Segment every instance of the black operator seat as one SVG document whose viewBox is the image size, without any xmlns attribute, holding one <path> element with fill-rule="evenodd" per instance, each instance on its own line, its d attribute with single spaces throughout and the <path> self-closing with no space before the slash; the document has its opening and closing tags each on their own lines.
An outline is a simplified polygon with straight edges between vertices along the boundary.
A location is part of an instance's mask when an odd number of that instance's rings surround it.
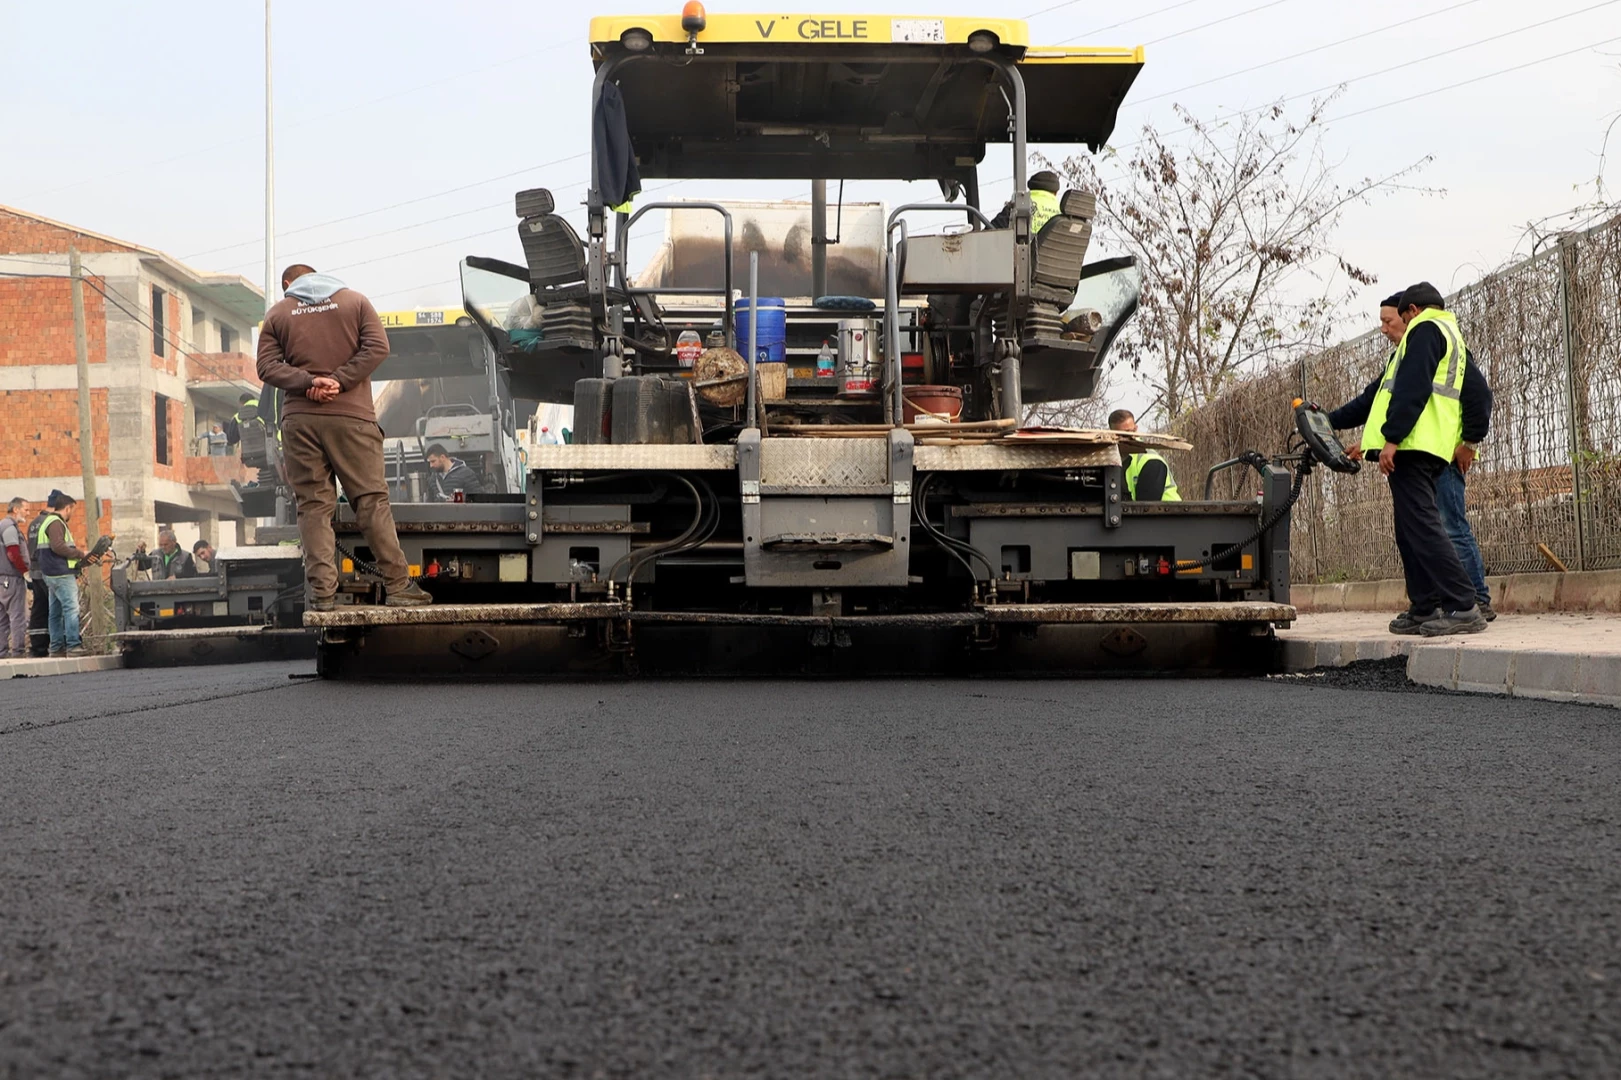
<svg viewBox="0 0 1621 1080">
<path fill-rule="evenodd" d="M 518 229 L 533 292 L 543 309 L 545 342 L 557 342 L 562 347 L 594 348 L 594 328 L 586 279 L 588 271 L 587 248 L 569 221 L 554 213 L 554 199 L 547 189 L 533 189 L 517 193 L 516 208 L 520 221 Z M 660 353 L 668 352 L 669 343 L 657 305 L 651 296 L 637 295 L 632 298 L 642 325 L 632 341 L 639 350 Z M 627 298 L 623 290 L 608 289 L 609 304 L 624 303 Z"/>
<path fill-rule="evenodd" d="M 1073 302 L 1081 277 L 1096 208 L 1096 197 L 1091 193 L 1072 189 L 1064 194 L 1060 203 L 1060 212 L 1046 222 L 1035 238 L 1032 250 L 1031 298 L 1039 303 L 1057 305 L 1061 312 Z"/>
</svg>

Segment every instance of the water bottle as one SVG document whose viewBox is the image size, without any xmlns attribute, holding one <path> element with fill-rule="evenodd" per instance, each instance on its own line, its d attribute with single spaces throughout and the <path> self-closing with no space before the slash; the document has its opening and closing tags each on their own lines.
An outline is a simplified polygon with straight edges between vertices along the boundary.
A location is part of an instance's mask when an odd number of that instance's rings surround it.
<svg viewBox="0 0 1621 1080">
<path fill-rule="evenodd" d="M 679 335 L 676 343 L 675 352 L 679 365 L 682 369 L 690 371 L 704 350 L 703 340 L 697 331 L 688 329 Z"/>
<path fill-rule="evenodd" d="M 816 367 L 816 376 L 820 378 L 832 378 L 837 377 L 837 364 L 835 355 L 829 345 L 828 341 L 824 339 L 818 355 Z"/>
</svg>

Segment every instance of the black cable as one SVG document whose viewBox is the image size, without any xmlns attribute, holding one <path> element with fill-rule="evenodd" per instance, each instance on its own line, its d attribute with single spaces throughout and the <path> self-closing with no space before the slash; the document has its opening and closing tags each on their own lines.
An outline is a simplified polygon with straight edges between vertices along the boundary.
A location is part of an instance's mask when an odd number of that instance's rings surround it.
<svg viewBox="0 0 1621 1080">
<path fill-rule="evenodd" d="M 227 384 L 233 383 L 257 394 L 261 387 L 243 381 L 219 370 L 200 358 L 199 354 L 183 347 L 177 331 L 164 330 L 165 336 L 175 351 L 204 371 L 214 375 Z M 158 330 L 137 311 L 133 311 L 100 287 L 92 277 L 81 277 L 81 281 L 150 332 L 157 334 Z M 114 294 L 138 308 L 138 303 L 109 285 Z"/>
<path fill-rule="evenodd" d="M 969 572 L 970 577 L 974 577 L 972 565 L 967 562 L 965 555 L 975 557 L 986 567 L 989 579 L 994 581 L 997 576 L 996 568 L 981 551 L 969 543 L 949 536 L 942 527 L 934 526 L 927 513 L 927 499 L 939 474 L 930 472 L 916 489 L 915 503 L 920 509 L 919 520 L 928 534 L 949 551 L 963 561 Z"/>
<path fill-rule="evenodd" d="M 604 579 L 611 585 L 620 566 L 628 562 L 633 563 L 625 581 L 628 586 L 639 561 L 644 561 L 647 554 L 662 555 L 665 548 L 672 547 L 685 542 L 699 529 L 705 511 L 703 501 L 694 485 L 684 477 L 675 472 L 669 475 L 687 487 L 695 502 L 695 512 L 693 521 L 688 527 L 675 541 L 653 546 L 641 553 L 644 559 L 638 560 L 637 552 L 631 552 L 619 558 L 610 568 Z"/>
<path fill-rule="evenodd" d="M 1264 537 L 1290 512 L 1302 493 L 1304 482 L 1311 469 L 1314 460 L 1309 454 L 1302 457 L 1296 467 L 1295 477 L 1289 497 L 1261 524 L 1253 534 L 1241 541 L 1198 560 L 1177 562 L 1174 567 L 1175 572 L 1204 569 L 1216 562 L 1221 561 L 1241 552 L 1244 548 Z"/>
</svg>

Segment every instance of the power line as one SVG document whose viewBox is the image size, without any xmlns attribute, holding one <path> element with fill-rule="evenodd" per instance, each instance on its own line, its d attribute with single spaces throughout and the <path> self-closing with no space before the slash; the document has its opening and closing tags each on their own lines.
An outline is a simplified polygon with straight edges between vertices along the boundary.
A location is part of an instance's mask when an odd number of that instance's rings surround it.
<svg viewBox="0 0 1621 1080">
<path fill-rule="evenodd" d="M 1168 5 L 1149 12 L 1143 13 L 1124 20 L 1089 30 L 1083 33 L 1057 43 L 1066 44 L 1088 37 L 1160 15 L 1203 1 L 1204 0 L 1179 0 L 1179 2 Z"/>
<path fill-rule="evenodd" d="M 583 158 L 588 157 L 590 152 L 586 151 L 488 178 L 366 211 L 348 215 L 281 233 L 276 234 L 277 240 L 333 225 L 362 218 L 467 190 Z M 182 257 L 188 260 L 223 251 L 263 243 L 262 237 L 195 253 Z"/>
<path fill-rule="evenodd" d="M 1215 122 L 1265 111 L 1278 105 L 1311 97 L 1357 82 L 1376 77 L 1543 27 L 1616 4 L 1621 0 L 1604 0 L 1588 7 L 1539 21 L 1371 72 L 1278 99 L 1264 105 L 1238 111 L 1219 118 Z M 1551 56 L 1487 73 L 1456 84 L 1423 92 L 1401 100 L 1414 100 L 1458 86 L 1465 85 L 1585 51 L 1605 42 L 1591 43 Z M 1337 118 L 1341 119 L 1387 106 L 1376 106 Z M 1183 127 L 1164 134 L 1170 135 L 1189 131 L 1192 127 Z M 1141 139 L 1115 149 L 1138 145 Z"/>
<path fill-rule="evenodd" d="M 318 123 L 332 117 L 412 94 L 418 91 L 509 65 L 578 42 L 558 42 L 551 45 L 490 64 L 403 89 L 396 92 L 335 109 L 323 109 L 320 118 L 285 125 L 285 129 L 295 129 Z M 104 173 L 50 189 L 25 194 L 19 198 L 24 201 L 158 167 L 227 148 L 258 137 L 250 135 L 228 140 L 160 160 L 152 161 L 112 173 Z"/>
<path fill-rule="evenodd" d="M 1514 72 L 1583 52 L 1605 45 L 1621 42 L 1621 34 L 1601 41 L 1588 43 L 1567 51 L 1467 79 L 1428 91 L 1361 109 L 1332 118 L 1332 123 L 1403 104 L 1439 93 L 1470 85 L 1500 75 Z"/>
<path fill-rule="evenodd" d="M 155 336 L 160 332 L 136 310 L 131 310 L 113 296 L 139 308 L 139 304 L 106 281 L 103 276 L 92 274 L 82 274 L 79 280 Z M 227 383 L 234 383 L 247 389 L 258 390 L 257 386 L 223 372 L 206 361 L 195 351 L 196 343 L 187 341 L 191 349 L 183 347 L 178 328 L 172 331 L 166 329 L 161 332 L 174 350 L 200 368 Z M 29 273 L 0 270 L 0 277 L 27 279 L 40 279 L 72 281 L 71 273 Z M 112 291 L 112 296 L 99 285 L 98 281 L 106 284 L 106 288 Z"/>
<path fill-rule="evenodd" d="M 1598 4 L 1524 26 L 1331 84 L 1278 99 L 1261 106 L 1238 110 L 1217 117 L 1212 124 L 1263 112 L 1282 104 L 1299 100 L 1464 50 L 1539 28 L 1621 2 L 1621 0 L 1604 0 Z M 1359 110 L 1329 119 L 1325 124 L 1334 122 L 1432 95 L 1576 54 L 1619 39 L 1612 38 L 1601 42 L 1585 44 L 1574 49 L 1475 76 L 1461 82 L 1418 93 L 1395 101 Z M 1139 139 L 1110 146 L 1116 152 L 1140 145 L 1146 140 Z M 1163 137 L 1179 134 L 1192 130 L 1192 125 L 1157 134 Z M 985 182 L 993 185 L 1011 180 L 1013 176 L 1008 175 Z"/>
<path fill-rule="evenodd" d="M 1387 32 L 1394 29 L 1479 3 L 1482 0 L 1462 0 L 1449 6 L 1343 38 L 1245 68 L 1223 74 L 1172 90 L 1129 102 L 1123 107 L 1130 108 L 1143 106 L 1151 102 L 1242 75 Z"/>
<path fill-rule="evenodd" d="M 1268 2 L 1225 16 L 1197 26 L 1191 27 L 1148 41 L 1145 45 L 1159 44 L 1187 34 L 1194 33 L 1262 11 L 1292 1 L 1290 0 L 1270 0 Z"/>
<path fill-rule="evenodd" d="M 80 277 L 82 281 L 101 295 L 108 301 L 154 335 L 162 333 L 176 352 L 194 364 L 228 384 L 235 384 L 257 393 L 258 386 L 222 371 L 201 358 L 201 354 L 195 351 L 197 343 L 186 341 L 192 348 L 183 347 L 178 328 L 159 331 L 154 324 L 143 318 L 137 309 L 133 311 L 96 284 L 96 279 L 105 282 L 104 278 Z M 140 305 L 108 282 L 107 287 L 115 295 L 138 309 Z"/>
</svg>

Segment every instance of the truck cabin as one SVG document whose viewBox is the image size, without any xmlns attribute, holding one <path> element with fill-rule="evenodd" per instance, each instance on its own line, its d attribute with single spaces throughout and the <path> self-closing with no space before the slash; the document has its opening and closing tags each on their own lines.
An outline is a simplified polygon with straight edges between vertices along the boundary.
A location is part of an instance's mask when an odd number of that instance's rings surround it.
<svg viewBox="0 0 1621 1080">
<path fill-rule="evenodd" d="M 552 192 L 533 188 L 515 197 L 524 265 L 473 256 L 462 263 L 465 307 L 504 360 L 517 396 L 577 406 L 576 432 L 592 439 L 594 424 L 577 413 L 603 395 L 597 381 L 628 375 L 685 375 L 677 348 L 688 331 L 754 360 L 784 361 L 783 379 L 731 375 L 747 392 L 697 379 L 700 438 L 732 442 L 747 427 L 776 424 L 900 424 L 917 412 L 907 386 L 946 387 L 962 421 L 1022 419 L 1026 405 L 1092 396 L 1110 344 L 1135 311 L 1139 276 L 1131 259 L 1086 260 L 1096 200 L 1088 191 L 1063 192 L 1057 213 L 1034 230 L 1027 161 L 1035 144 L 1102 146 L 1144 58 L 1141 48 L 1035 48 L 1019 19 L 709 14 L 691 3 L 682 15 L 600 16 L 591 21 L 593 158 L 584 237 L 558 212 Z M 804 215 L 777 227 L 740 204 L 637 198 L 637 178 L 808 181 L 809 202 L 776 203 L 775 214 Z M 863 236 L 848 235 L 844 183 L 873 180 L 930 181 L 939 197 L 877 210 Z M 670 212 L 672 244 L 693 247 L 677 261 L 629 251 L 632 226 L 656 210 Z M 842 379 L 815 376 L 822 342 L 837 350 L 841 371 L 859 347 L 871 350 L 872 388 L 852 393 Z M 1005 219 L 981 204 L 982 166 L 994 146 L 996 176 L 1012 175 L 1014 196 Z M 749 349 L 749 310 L 772 326 Z M 694 441 L 682 427 L 668 441 Z"/>
</svg>

